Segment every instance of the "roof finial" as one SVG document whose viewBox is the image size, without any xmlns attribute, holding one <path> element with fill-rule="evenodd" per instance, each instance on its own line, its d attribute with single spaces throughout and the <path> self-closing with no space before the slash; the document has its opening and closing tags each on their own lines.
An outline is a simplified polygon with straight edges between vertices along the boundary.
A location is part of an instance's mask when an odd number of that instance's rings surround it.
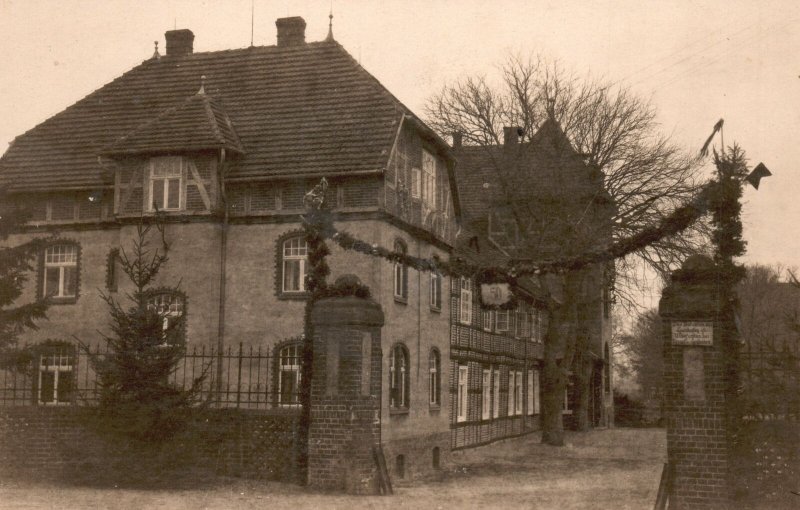
<svg viewBox="0 0 800 510">
<path fill-rule="evenodd" d="M 329 31 L 327 36 L 325 40 L 329 42 L 335 41 L 334 40 L 332 29 L 332 21 L 333 17 L 332 8 L 332 4 L 333 2 L 331 0 L 331 6 L 329 16 Z"/>
<path fill-rule="evenodd" d="M 158 49 L 158 41 L 154 41 L 155 50 L 151 58 L 158 59 L 160 58 L 160 55 Z"/>
<path fill-rule="evenodd" d="M 205 95 L 204 85 L 205 83 L 206 77 L 205 75 L 201 75 L 201 83 L 200 88 L 197 94 L 200 95 Z"/>
</svg>

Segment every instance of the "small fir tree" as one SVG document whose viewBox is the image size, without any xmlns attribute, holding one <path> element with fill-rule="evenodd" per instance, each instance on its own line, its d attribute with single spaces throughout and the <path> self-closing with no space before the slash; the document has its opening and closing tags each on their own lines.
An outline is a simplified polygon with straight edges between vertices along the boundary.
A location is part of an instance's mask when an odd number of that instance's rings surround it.
<svg viewBox="0 0 800 510">
<path fill-rule="evenodd" d="M 36 320 L 46 318 L 47 301 L 45 297 L 29 303 L 12 306 L 20 297 L 30 274 L 33 270 L 33 262 L 37 254 L 47 242 L 47 238 L 36 238 L 15 246 L 5 246 L 10 235 L 18 231 L 30 217 L 30 212 L 20 207 L 10 199 L 4 190 L 0 190 L 0 241 L 4 245 L 0 250 L 0 353 L 7 353 L 16 347 L 18 335 L 25 329 L 37 329 Z"/>
<path fill-rule="evenodd" d="M 187 389 L 170 382 L 170 377 L 177 369 L 185 354 L 184 315 L 167 317 L 167 311 L 152 301 L 154 294 L 151 288 L 153 280 L 168 259 L 168 246 L 164 238 L 163 224 L 157 222 L 149 224 L 139 223 L 130 255 L 122 249 L 119 259 L 122 270 L 134 285 L 134 293 L 127 295 L 134 305 L 126 309 L 110 295 L 102 295 L 110 309 L 112 334 L 104 337 L 108 343 L 108 352 L 104 355 L 89 355 L 97 374 L 100 385 L 100 401 L 99 410 L 105 425 L 132 438 L 152 442 L 168 439 L 183 428 L 189 409 L 197 399 L 206 370 Z M 150 248 L 148 237 L 154 225 L 161 236 L 162 250 Z M 179 295 L 178 287 L 165 289 L 160 287 L 158 294 Z"/>
</svg>

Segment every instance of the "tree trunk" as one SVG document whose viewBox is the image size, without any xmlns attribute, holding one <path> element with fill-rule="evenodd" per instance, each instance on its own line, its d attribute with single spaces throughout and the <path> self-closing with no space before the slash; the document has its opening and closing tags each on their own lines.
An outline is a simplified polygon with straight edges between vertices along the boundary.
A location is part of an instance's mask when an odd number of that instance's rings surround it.
<svg viewBox="0 0 800 510">
<path fill-rule="evenodd" d="M 581 278 L 580 273 L 575 272 L 565 275 L 563 290 L 564 297 L 562 305 L 551 302 L 550 315 L 544 347 L 544 355 L 542 377 L 542 414 L 541 418 L 542 434 L 542 443 L 557 446 L 563 446 L 564 442 L 563 416 L 562 411 L 569 370 L 573 360 L 576 345 L 575 324 L 577 313 L 577 299 Z"/>
<path fill-rule="evenodd" d="M 591 394 L 592 364 L 585 346 L 576 348 L 578 353 L 574 364 L 575 384 L 575 391 L 576 395 L 575 404 L 573 411 L 576 421 L 576 426 L 578 431 L 587 431 L 590 427 L 590 423 L 589 406 Z"/>
</svg>

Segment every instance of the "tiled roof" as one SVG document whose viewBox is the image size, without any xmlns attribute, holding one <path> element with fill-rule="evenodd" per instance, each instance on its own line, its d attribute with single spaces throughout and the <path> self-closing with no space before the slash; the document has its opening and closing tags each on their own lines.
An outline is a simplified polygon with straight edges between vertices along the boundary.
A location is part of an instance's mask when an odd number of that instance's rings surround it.
<svg viewBox="0 0 800 510">
<path fill-rule="evenodd" d="M 102 150 L 103 154 L 115 155 L 145 153 L 171 152 L 183 150 L 197 150 L 223 148 L 239 153 L 243 152 L 241 144 L 225 111 L 218 103 L 204 93 L 198 93 L 190 97 L 177 107 L 169 108 L 152 120 L 143 124 L 117 140 L 108 147 Z"/>
<path fill-rule="evenodd" d="M 195 105 L 184 102 L 198 90 L 201 76 L 206 76 L 205 91 L 220 108 L 215 110 L 218 126 L 225 127 L 225 113 L 233 126 L 229 133 L 221 133 L 227 143 L 233 143 L 237 134 L 243 154 L 231 160 L 229 179 L 245 179 L 296 175 L 343 174 L 381 171 L 385 168 L 401 114 L 411 114 L 370 75 L 335 40 L 292 46 L 271 46 L 163 57 L 148 60 L 17 138 L 0 161 L 0 182 L 10 183 L 15 190 L 44 190 L 62 187 L 96 187 L 108 182 L 97 156 L 113 146 L 122 147 L 121 138 L 127 135 L 129 145 L 144 149 L 154 142 L 155 136 L 178 121 L 181 113 L 189 114 Z M 174 108 L 170 121 L 160 125 L 156 118 Z M 187 136 L 190 129 L 187 125 L 177 138 Z M 201 136 L 208 138 L 212 133 L 203 129 Z"/>
</svg>

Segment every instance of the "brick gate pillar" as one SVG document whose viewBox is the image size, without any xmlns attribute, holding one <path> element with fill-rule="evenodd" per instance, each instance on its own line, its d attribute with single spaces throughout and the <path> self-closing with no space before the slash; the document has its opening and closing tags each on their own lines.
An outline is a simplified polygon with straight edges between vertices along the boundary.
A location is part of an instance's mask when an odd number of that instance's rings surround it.
<svg viewBox="0 0 800 510">
<path fill-rule="evenodd" d="M 385 318 L 379 304 L 372 300 L 349 296 L 321 299 L 315 304 L 310 316 L 314 331 L 313 348 L 313 374 L 311 382 L 311 419 L 308 450 L 308 485 L 315 488 L 330 490 L 344 490 L 350 493 L 378 493 L 378 479 L 371 447 L 380 444 L 380 401 L 382 376 L 381 329 Z"/>
<path fill-rule="evenodd" d="M 674 476 L 670 498 L 670 508 L 685 509 L 708 508 L 726 508 L 730 507 L 728 486 L 729 452 L 726 430 L 725 369 L 722 340 L 723 319 L 716 268 L 712 260 L 704 256 L 694 256 L 689 258 L 679 270 L 673 273 L 670 284 L 664 289 L 659 308 L 663 326 L 664 363 L 663 370 L 664 399 L 667 428 L 668 461 L 672 464 Z"/>
</svg>

